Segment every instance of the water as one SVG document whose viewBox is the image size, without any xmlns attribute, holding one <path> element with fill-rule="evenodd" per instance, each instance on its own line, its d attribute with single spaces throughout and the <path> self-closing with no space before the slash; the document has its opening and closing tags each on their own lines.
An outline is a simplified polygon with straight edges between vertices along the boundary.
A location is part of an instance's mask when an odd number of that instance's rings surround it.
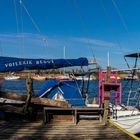
<svg viewBox="0 0 140 140">
<path fill-rule="evenodd" d="M 26 94 L 26 80 L 10 80 L 12 81 L 5 80 L 2 85 L 1 88 L 2 91 L 9 92 L 13 92 L 17 93 Z M 33 88 L 35 93 L 36 93 L 41 90 L 44 85 L 47 81 L 33 81 Z"/>
</svg>

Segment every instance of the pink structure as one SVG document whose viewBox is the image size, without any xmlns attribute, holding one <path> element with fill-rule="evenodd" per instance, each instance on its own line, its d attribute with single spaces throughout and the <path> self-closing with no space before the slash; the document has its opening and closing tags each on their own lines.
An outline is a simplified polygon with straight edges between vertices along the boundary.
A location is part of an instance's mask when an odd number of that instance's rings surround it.
<svg viewBox="0 0 140 140">
<path fill-rule="evenodd" d="M 98 103 L 100 106 L 104 103 L 104 99 L 105 91 L 109 91 L 110 92 L 110 96 L 109 98 L 113 100 L 115 105 L 117 105 L 122 103 L 122 84 L 120 82 L 119 83 L 117 78 L 118 76 L 117 72 L 111 72 L 110 77 L 109 83 L 107 80 L 106 82 L 106 76 L 107 76 L 106 72 L 99 71 L 99 90 L 98 99 Z"/>
</svg>

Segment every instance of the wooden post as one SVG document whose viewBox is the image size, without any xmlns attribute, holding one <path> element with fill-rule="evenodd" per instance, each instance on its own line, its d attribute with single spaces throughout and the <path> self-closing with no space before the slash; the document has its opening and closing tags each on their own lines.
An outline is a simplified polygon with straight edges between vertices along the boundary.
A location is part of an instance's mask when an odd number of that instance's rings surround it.
<svg viewBox="0 0 140 140">
<path fill-rule="evenodd" d="M 28 113 L 28 109 L 31 101 L 31 98 L 33 94 L 33 82 L 31 78 L 31 75 L 28 75 L 28 79 L 27 77 L 26 81 L 27 95 L 26 101 L 25 102 L 24 111 L 23 109 L 24 114 Z"/>
<path fill-rule="evenodd" d="M 74 113 L 74 123 L 76 126 L 77 122 L 77 110 L 75 108 Z"/>
<path fill-rule="evenodd" d="M 46 122 L 46 111 L 43 107 L 43 123 L 45 126 Z"/>
<path fill-rule="evenodd" d="M 109 115 L 109 106 L 110 98 L 109 100 L 110 96 L 110 90 L 109 90 L 105 88 L 104 99 L 104 110 L 103 119 L 105 124 L 107 124 L 107 122 Z M 106 82 L 110 82 L 111 69 L 112 68 L 108 66 L 107 69 L 106 78 Z"/>
</svg>

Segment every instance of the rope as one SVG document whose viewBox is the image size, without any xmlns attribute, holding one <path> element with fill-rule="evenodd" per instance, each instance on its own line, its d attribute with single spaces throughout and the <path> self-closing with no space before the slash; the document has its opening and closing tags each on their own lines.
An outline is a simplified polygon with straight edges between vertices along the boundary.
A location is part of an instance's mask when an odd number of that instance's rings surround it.
<svg viewBox="0 0 140 140">
<path fill-rule="evenodd" d="M 22 0 L 20 0 L 20 3 L 23 8 L 24 9 L 26 13 L 29 17 L 32 23 L 36 29 L 39 33 L 40 35 L 41 33 L 41 32 L 38 26 L 35 22 L 34 20 L 29 13 L 27 9 L 23 3 Z"/>
<path fill-rule="evenodd" d="M 21 47 L 22 47 L 21 55 L 22 57 L 25 53 L 24 48 L 24 40 L 25 42 L 23 31 L 23 20 L 22 13 L 23 15 L 22 7 L 20 7 L 20 16 L 21 28 L 22 38 L 20 39 L 23 39 L 19 42 Z"/>
<path fill-rule="evenodd" d="M 88 29 L 84 21 L 83 16 L 81 15 L 81 12 L 78 5 L 77 0 L 73 0 L 73 4 L 76 10 L 76 11 L 82 25 L 83 25 L 83 30 L 85 34 L 88 34 L 89 32 L 88 32 Z M 91 48 L 89 47 L 89 44 L 90 44 L 90 40 L 87 38 L 87 43 L 88 43 L 88 50 L 89 50 L 89 54 L 92 53 L 93 56 L 94 56 L 95 59 L 95 55 L 93 54 L 93 51 L 90 50 Z M 95 51 L 95 49 L 94 50 Z M 93 48 L 92 49 L 93 49 Z"/>
<path fill-rule="evenodd" d="M 104 0 L 100 0 L 100 3 L 103 10 L 104 11 L 104 15 L 108 21 L 109 27 L 111 27 L 113 25 L 113 21 L 111 19 L 113 18 L 109 15 L 111 14 L 108 14 L 107 9 L 103 1 Z M 121 45 L 120 41 L 116 38 L 115 39 L 116 43 L 118 46 L 122 55 L 124 56 L 124 52 L 125 52 Z M 110 28 L 113 33 L 115 36 L 116 33 L 113 27 L 111 28 Z"/>
<path fill-rule="evenodd" d="M 130 69 L 130 67 L 128 63 L 126 58 L 124 56 L 124 59 L 126 63 L 128 68 Z"/>
<path fill-rule="evenodd" d="M 22 6 L 26 13 L 29 17 L 32 23 L 39 34 L 42 35 L 41 31 L 39 27 L 34 20 L 25 6 L 22 0 L 20 0 L 20 5 Z M 42 39 L 44 43 L 45 46 L 47 46 L 47 40 L 43 37 Z"/>
<path fill-rule="evenodd" d="M 130 35 L 127 25 L 122 15 L 120 10 L 115 1 L 116 0 L 112 0 L 112 2 L 121 20 L 124 28 L 125 30 L 128 34 L 129 35 Z"/>
<path fill-rule="evenodd" d="M 19 28 L 18 17 L 16 4 L 15 0 L 13 0 L 14 6 L 15 15 L 16 19 L 17 30 L 17 34 L 19 32 Z"/>
</svg>

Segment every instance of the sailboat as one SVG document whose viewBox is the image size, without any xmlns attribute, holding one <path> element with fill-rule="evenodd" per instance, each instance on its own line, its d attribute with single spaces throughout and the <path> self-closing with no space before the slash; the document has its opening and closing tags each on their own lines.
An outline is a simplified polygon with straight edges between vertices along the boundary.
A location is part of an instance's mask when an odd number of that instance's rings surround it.
<svg viewBox="0 0 140 140">
<path fill-rule="evenodd" d="M 21 71 L 26 69 L 30 70 L 37 69 L 46 69 L 61 68 L 65 67 L 80 66 L 86 66 L 88 65 L 88 61 L 87 58 L 81 57 L 82 58 L 72 59 L 34 59 L 22 58 L 10 57 L 6 57 L 0 56 L 0 72 L 9 72 L 14 71 L 12 72 Z M 0 98 L 0 102 L 5 103 L 9 103 L 7 104 L 14 103 L 18 103 L 14 100 L 10 100 L 6 98 Z M 69 82 L 75 83 L 72 89 L 72 91 L 78 90 L 76 89 L 75 88 L 75 84 L 77 87 L 77 84 L 72 81 L 67 81 L 67 83 L 66 85 L 71 89 L 72 86 L 69 86 L 68 84 L 70 84 Z M 49 84 L 48 92 L 52 91 L 51 90 L 52 84 L 53 83 Z M 56 80 L 56 81 L 53 79 L 54 80 L 53 85 L 55 81 L 56 82 L 58 82 L 55 84 L 59 85 L 59 83 L 61 84 L 60 80 Z M 44 96 L 42 95 L 47 93 L 45 92 L 43 92 L 43 94 L 41 93 L 40 97 Z M 73 93 L 69 94 L 71 95 L 75 94 Z M 53 97 L 56 98 L 56 96 Z M 65 83 L 63 84 L 65 85 Z M 21 103 L 23 103 L 22 101 Z"/>
<path fill-rule="evenodd" d="M 46 80 L 46 76 L 38 75 L 34 76 L 33 75 L 32 79 L 41 81 L 42 80 Z"/>
<path fill-rule="evenodd" d="M 113 107 L 112 113 L 113 111 L 113 115 L 111 116 L 111 120 L 115 123 L 129 132 L 133 134 L 135 134 L 140 133 L 140 110 L 134 107 L 130 106 L 123 106 L 117 105 L 119 106 Z"/>
<path fill-rule="evenodd" d="M 129 75 L 125 77 L 124 76 L 124 80 L 138 80 L 139 79 L 137 75 L 134 75 L 134 76 L 131 74 Z"/>
<path fill-rule="evenodd" d="M 110 104 L 110 121 L 111 119 L 114 123 L 123 128 L 127 131 L 134 134 L 140 133 L 140 110 L 134 106 L 130 106 L 129 104 L 125 105 L 122 104 L 122 86 L 120 80 L 119 83 L 117 77 L 119 76 L 114 72 L 110 74 L 110 77 L 116 77 L 109 80 L 111 80 L 110 84 L 109 82 L 105 82 L 106 72 L 100 72 L 99 75 L 99 83 L 98 104 L 91 104 L 89 103 L 87 97 L 86 100 L 84 98 L 81 90 L 78 90 L 77 83 L 73 88 L 73 84 L 67 81 L 66 82 L 62 81 L 61 82 L 56 80 L 57 81 L 49 81 L 45 86 L 38 94 L 39 97 L 47 97 L 55 99 L 57 97 L 58 97 L 57 100 L 60 99 L 64 100 L 70 104 L 74 106 L 76 105 L 84 107 L 100 107 L 104 101 L 104 94 L 105 90 L 110 90 L 111 94 L 115 95 L 109 97 L 115 100 L 114 103 L 116 104 Z M 81 101 L 78 103 L 79 99 Z M 57 96 L 59 93 L 59 97 Z"/>
<path fill-rule="evenodd" d="M 33 80 L 37 80 L 41 81 L 42 80 L 46 80 L 46 76 L 44 75 L 42 75 L 42 74 L 39 69 L 36 74 L 32 77 Z"/>
<path fill-rule="evenodd" d="M 53 69 L 65 67 L 79 66 L 83 65 L 81 66 L 86 66 L 88 65 L 88 61 L 87 58 L 83 57 L 75 59 L 35 59 L 25 58 L 9 57 L 0 56 L 0 72 L 10 72 L 8 71 L 12 72 L 21 71 L 26 69 L 30 70 L 37 69 Z"/>
<path fill-rule="evenodd" d="M 16 76 L 12 75 L 13 76 L 7 76 L 3 78 L 6 80 L 15 80 L 20 79 L 20 76 Z"/>
<path fill-rule="evenodd" d="M 69 76 L 65 75 L 60 75 L 55 78 L 57 80 L 71 80 L 71 78 Z"/>
<path fill-rule="evenodd" d="M 4 77 L 5 80 L 15 80 L 20 79 L 20 76 L 17 76 L 13 74 L 15 73 L 10 73 L 9 75 Z"/>
<path fill-rule="evenodd" d="M 64 74 L 61 74 L 55 77 L 56 80 L 64 80 L 64 81 L 68 80 L 72 80 L 72 78 L 69 78 L 71 77 L 67 74 L 66 73 L 66 68 L 64 66 L 63 73 Z M 64 45 L 63 52 L 63 58 L 66 59 L 66 47 Z"/>
<path fill-rule="evenodd" d="M 129 104 L 130 100 L 130 96 L 132 92 L 132 89 L 131 89 L 128 95 L 127 105 L 119 105 L 111 107 L 112 113 L 111 120 L 115 123 L 121 127 L 125 129 L 129 132 L 135 134 L 140 133 L 140 108 L 137 106 L 140 106 L 140 94 L 139 90 L 138 88 L 134 96 L 135 98 L 137 93 L 138 94 L 139 94 L 137 97 L 137 101 L 135 106 L 130 106 Z M 131 79 L 133 83 L 135 72 L 136 74 L 137 59 L 140 58 L 140 53 L 135 53 L 131 54 L 125 55 L 125 60 L 127 56 L 128 57 L 135 58 L 135 63 L 133 71 L 132 69 L 132 74 Z M 131 85 L 132 87 L 132 82 Z M 134 92 L 133 93 L 134 95 Z"/>
</svg>

